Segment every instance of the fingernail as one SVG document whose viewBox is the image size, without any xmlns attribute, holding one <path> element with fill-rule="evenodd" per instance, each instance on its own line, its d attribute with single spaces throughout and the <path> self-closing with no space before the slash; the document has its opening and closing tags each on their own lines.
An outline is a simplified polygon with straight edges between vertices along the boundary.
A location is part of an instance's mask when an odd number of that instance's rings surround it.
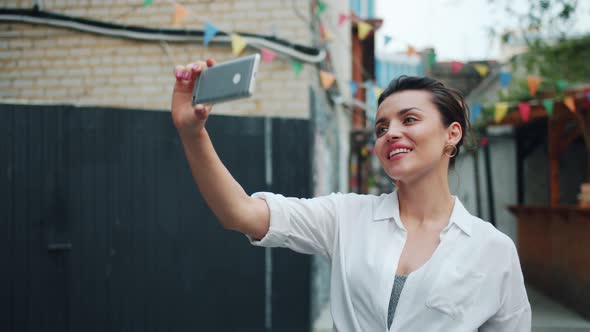
<svg viewBox="0 0 590 332">
<path fill-rule="evenodd" d="M 181 72 L 177 71 L 175 73 L 176 78 L 179 79 L 182 77 Z"/>
<path fill-rule="evenodd" d="M 189 78 L 189 73 L 188 72 L 184 72 L 182 76 L 185 80 Z"/>
<path fill-rule="evenodd" d="M 199 108 L 195 110 L 195 112 L 198 118 L 202 119 L 205 118 L 206 114 L 206 113 L 205 109 L 201 108 Z"/>
</svg>

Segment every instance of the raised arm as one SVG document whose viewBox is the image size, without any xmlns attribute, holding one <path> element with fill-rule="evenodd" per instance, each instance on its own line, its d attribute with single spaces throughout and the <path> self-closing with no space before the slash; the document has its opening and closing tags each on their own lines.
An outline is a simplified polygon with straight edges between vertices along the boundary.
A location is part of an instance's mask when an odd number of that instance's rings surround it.
<svg viewBox="0 0 590 332">
<path fill-rule="evenodd" d="M 203 70 L 214 65 L 215 61 L 210 59 L 205 62 L 198 62 L 183 66 L 176 66 L 175 71 L 176 80 L 172 100 L 172 119 L 182 141 L 186 157 L 189 163 L 193 177 L 203 197 L 224 228 L 238 231 L 257 239 L 261 239 L 268 232 L 270 221 L 269 209 L 265 201 L 250 197 L 233 177 L 220 160 L 213 146 L 205 127 L 206 121 L 211 110 L 211 105 L 192 105 L 192 93 L 196 79 Z"/>
</svg>

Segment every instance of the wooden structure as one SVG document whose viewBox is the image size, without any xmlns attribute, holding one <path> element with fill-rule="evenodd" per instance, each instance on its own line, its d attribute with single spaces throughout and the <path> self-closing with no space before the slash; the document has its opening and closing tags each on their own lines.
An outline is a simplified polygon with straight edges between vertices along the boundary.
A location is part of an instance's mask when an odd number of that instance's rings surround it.
<svg viewBox="0 0 590 332">
<path fill-rule="evenodd" d="M 576 113 L 572 112 L 561 102 L 555 103 L 553 116 L 547 118 L 547 111 L 541 106 L 532 106 L 530 119 L 532 135 L 527 135 L 523 132 L 521 116 L 518 112 L 513 112 L 503 119 L 502 123 L 516 126 L 517 153 L 518 205 L 509 207 L 510 211 L 518 217 L 518 251 L 525 279 L 530 284 L 590 319 L 590 240 L 590 209 L 574 205 L 565 206 L 560 204 L 560 180 L 559 164 L 560 156 L 573 141 L 586 133 L 590 119 L 590 106 L 585 96 L 575 93 Z M 539 133 L 546 136 L 548 151 L 549 201 L 548 206 L 530 206 L 524 205 L 523 161 L 539 142 Z M 546 130 L 543 134 L 535 124 L 545 124 L 541 119 L 546 119 Z M 585 147 L 588 149 L 588 140 Z"/>
</svg>

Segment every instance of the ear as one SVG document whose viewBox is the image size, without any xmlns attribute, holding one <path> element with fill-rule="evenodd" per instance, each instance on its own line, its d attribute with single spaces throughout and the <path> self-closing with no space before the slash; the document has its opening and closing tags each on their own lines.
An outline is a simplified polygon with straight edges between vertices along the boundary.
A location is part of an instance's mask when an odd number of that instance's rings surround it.
<svg viewBox="0 0 590 332">
<path fill-rule="evenodd" d="M 447 144 L 455 145 L 459 144 L 458 143 L 461 139 L 463 134 L 461 125 L 457 122 L 453 122 L 447 129 Z"/>
</svg>

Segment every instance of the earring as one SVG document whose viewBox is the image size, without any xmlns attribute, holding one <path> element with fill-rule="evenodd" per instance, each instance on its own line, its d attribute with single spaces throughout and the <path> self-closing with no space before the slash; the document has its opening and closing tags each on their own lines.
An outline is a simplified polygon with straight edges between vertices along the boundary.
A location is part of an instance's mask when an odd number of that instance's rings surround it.
<svg viewBox="0 0 590 332">
<path fill-rule="evenodd" d="M 458 148 L 454 145 L 448 144 L 445 148 L 449 146 L 451 146 L 453 152 L 449 154 L 446 151 L 445 154 L 446 155 L 450 158 L 452 158 L 457 155 L 458 151 Z"/>
</svg>

